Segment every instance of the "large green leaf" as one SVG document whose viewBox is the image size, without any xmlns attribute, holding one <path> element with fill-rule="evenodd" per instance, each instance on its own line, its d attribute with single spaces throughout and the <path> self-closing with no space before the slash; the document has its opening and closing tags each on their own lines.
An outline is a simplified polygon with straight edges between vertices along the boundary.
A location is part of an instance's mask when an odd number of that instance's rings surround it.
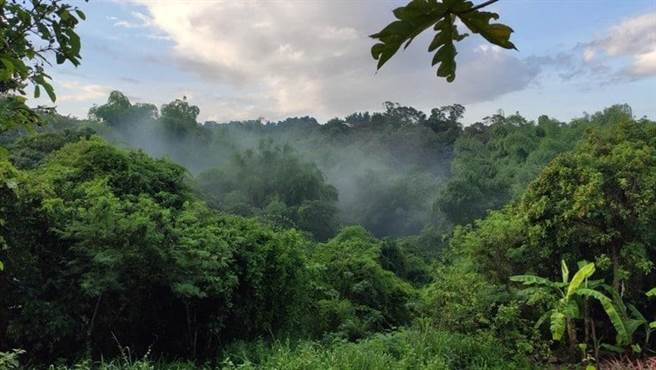
<svg viewBox="0 0 656 370">
<path fill-rule="evenodd" d="M 549 280 L 538 276 L 532 275 L 516 275 L 510 277 L 510 280 L 514 282 L 518 282 L 528 286 L 534 285 L 557 288 L 563 284 L 558 284 L 553 282 Z"/>
<path fill-rule="evenodd" d="M 610 298 L 609 298 L 602 293 L 588 288 L 582 288 L 577 290 L 576 294 L 577 294 L 593 298 L 600 302 L 603 308 L 610 320 L 617 333 L 616 343 L 620 346 L 629 344 L 630 338 L 627 328 L 618 310 Z"/>
<path fill-rule="evenodd" d="M 566 326 L 566 315 L 561 312 L 557 311 L 553 311 L 551 315 L 551 320 L 550 329 L 554 340 L 559 341 L 561 340 L 565 330 Z"/>
<path fill-rule="evenodd" d="M 516 49 L 515 45 L 510 41 L 510 37 L 513 30 L 508 26 L 497 23 L 489 23 L 493 20 L 497 20 L 500 16 L 496 13 L 479 11 L 470 11 L 459 14 L 459 17 L 466 26 L 474 33 L 478 33 L 491 43 L 507 49 Z"/>
<path fill-rule="evenodd" d="M 449 83 L 455 79 L 456 67 L 455 58 L 457 54 L 455 42 L 460 41 L 469 35 L 458 31 L 455 20 L 460 19 L 472 32 L 477 33 L 493 44 L 509 49 L 516 49 L 509 39 L 513 30 L 506 25 L 490 22 L 499 18 L 497 13 L 483 12 L 470 1 L 458 0 L 412 0 L 406 6 L 395 9 L 393 12 L 397 20 L 389 24 L 379 32 L 369 36 L 380 41 L 373 45 L 371 51 L 373 58 L 377 60 L 377 69 L 381 68 L 402 46 L 407 47 L 417 35 L 434 25 L 435 34 L 429 46 L 429 52 L 435 52 L 432 61 L 433 66 L 439 64 L 437 71 L 437 76 L 446 78 Z"/>
<path fill-rule="evenodd" d="M 595 272 L 595 267 L 594 263 L 589 263 L 578 270 L 572 279 L 567 289 L 566 298 L 569 299 L 580 287 L 583 282 Z"/>
<path fill-rule="evenodd" d="M 447 14 L 447 9 L 444 5 L 433 0 L 413 0 L 405 6 L 396 9 L 392 12 L 398 20 L 391 23 L 379 32 L 369 36 L 380 41 L 372 47 L 371 52 L 374 59 L 378 60 L 377 69 L 380 69 L 398 50 L 403 43 L 405 48 L 410 44 L 415 37 L 425 30 L 430 27 Z"/>
<path fill-rule="evenodd" d="M 565 261 L 563 260 L 561 260 L 561 271 L 562 279 L 563 283 L 568 283 L 569 281 L 569 270 L 567 265 Z"/>
</svg>

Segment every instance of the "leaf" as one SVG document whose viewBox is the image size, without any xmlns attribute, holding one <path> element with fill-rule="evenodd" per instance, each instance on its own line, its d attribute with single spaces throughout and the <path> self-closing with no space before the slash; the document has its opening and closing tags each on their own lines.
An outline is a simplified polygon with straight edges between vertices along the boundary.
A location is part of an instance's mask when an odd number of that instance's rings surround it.
<svg viewBox="0 0 656 370">
<path fill-rule="evenodd" d="M 498 23 L 489 23 L 493 20 L 497 20 L 499 16 L 497 13 L 481 11 L 469 11 L 457 15 L 463 23 L 474 33 L 479 34 L 491 43 L 507 49 L 516 49 L 515 45 L 510 41 L 510 37 L 513 31 L 509 26 Z"/>
<path fill-rule="evenodd" d="M 579 308 L 578 303 L 574 300 L 567 300 L 563 301 L 566 302 L 562 308 L 561 311 L 565 316 L 569 318 L 573 318 L 577 319 L 581 317 Z"/>
<path fill-rule="evenodd" d="M 566 260 L 561 260 L 561 271 L 562 279 L 563 283 L 568 283 L 569 279 L 569 270 L 565 261 Z"/>
<path fill-rule="evenodd" d="M 652 297 L 656 296 L 656 288 L 654 288 L 650 289 L 650 290 L 646 292 L 646 296 L 651 297 Z"/>
<path fill-rule="evenodd" d="M 448 82 L 452 82 L 455 78 L 456 66 L 455 57 L 457 53 L 454 42 L 462 40 L 467 35 L 460 35 L 454 23 L 456 17 L 452 16 L 447 16 L 435 24 L 436 35 L 429 46 L 429 52 L 438 48 L 432 60 L 432 65 L 440 64 L 437 70 L 437 77 L 445 77 Z"/>
<path fill-rule="evenodd" d="M 615 329 L 617 333 L 616 343 L 620 346 L 625 345 L 630 342 L 629 334 L 620 314 L 610 298 L 599 292 L 588 288 L 581 288 L 576 292 L 577 294 L 594 298 L 600 302 Z"/>
<path fill-rule="evenodd" d="M 589 263 L 578 270 L 572 279 L 568 287 L 566 295 L 567 299 L 577 291 L 584 280 L 591 276 L 595 271 L 595 267 L 594 263 Z"/>
<path fill-rule="evenodd" d="M 372 47 L 371 52 L 374 59 L 378 60 L 377 69 L 380 69 L 398 50 L 403 43 L 406 49 L 416 36 L 434 24 L 446 15 L 447 9 L 443 4 L 434 1 L 416 0 L 412 0 L 406 6 L 397 8 L 393 12 L 395 16 L 398 20 L 391 23 L 384 28 L 379 32 L 369 36 L 380 41 Z"/>
<path fill-rule="evenodd" d="M 54 92 L 54 90 L 51 84 L 50 84 L 44 80 L 39 84 L 45 89 L 47 94 L 52 102 L 55 102 L 56 100 L 56 96 Z"/>
<path fill-rule="evenodd" d="M 75 11 L 78 16 L 81 20 L 86 20 L 86 16 L 85 13 L 78 9 L 75 10 Z"/>
<path fill-rule="evenodd" d="M 4 264 L 1 260 L 0 263 L 0 271 L 4 271 Z"/>
<path fill-rule="evenodd" d="M 543 323 L 549 318 L 553 311 L 554 310 L 550 310 L 546 312 L 537 320 L 537 321 L 534 326 L 535 329 L 537 329 L 542 326 Z"/>
<path fill-rule="evenodd" d="M 39 98 L 40 96 L 40 87 L 37 85 L 35 85 L 34 88 L 34 98 Z"/>
<path fill-rule="evenodd" d="M 0 57 L 0 61 L 7 71 L 8 75 L 11 75 L 14 71 L 15 70 L 13 62 L 8 58 L 4 57 Z"/>
<path fill-rule="evenodd" d="M 519 282 L 525 285 L 536 285 L 548 287 L 553 287 L 556 285 L 552 281 L 538 276 L 532 275 L 517 275 L 509 277 L 512 282 Z"/>
<path fill-rule="evenodd" d="M 79 55 L 79 54 L 81 47 L 80 37 L 73 31 L 72 30 L 68 33 L 70 40 L 71 48 L 71 52 L 75 55 Z"/>
<path fill-rule="evenodd" d="M 551 322 L 550 329 L 552 334 L 552 338 L 557 341 L 561 340 L 565 330 L 566 324 L 566 318 L 564 314 L 558 311 L 554 310 L 551 315 Z"/>
<path fill-rule="evenodd" d="M 617 353 L 621 353 L 620 354 L 625 352 L 624 348 L 620 347 L 605 343 L 602 343 L 601 346 L 603 348 L 606 350 Z"/>
</svg>

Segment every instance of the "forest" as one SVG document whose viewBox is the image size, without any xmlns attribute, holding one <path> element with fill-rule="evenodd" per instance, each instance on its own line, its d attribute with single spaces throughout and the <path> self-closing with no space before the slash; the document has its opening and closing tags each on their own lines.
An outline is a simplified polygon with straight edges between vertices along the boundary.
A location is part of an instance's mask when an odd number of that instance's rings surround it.
<svg viewBox="0 0 656 370">
<path fill-rule="evenodd" d="M 543 114 L 536 120 L 498 111 L 475 123 L 463 124 L 464 105 L 439 105 L 427 111 L 386 101 L 378 111 L 357 112 L 323 122 L 308 116 L 280 120 L 200 121 L 201 109 L 185 96 L 162 105 L 132 101 L 124 92 L 113 90 L 102 104 L 92 105 L 84 118 L 58 113 L 56 109 L 26 106 L 13 82 L 32 79 L 50 94 L 51 87 L 38 69 L 21 76 L 17 59 L 1 48 L 0 62 L 13 67 L 0 86 L 0 369 L 106 370 L 191 369 L 654 369 L 656 314 L 656 121 L 636 116 L 628 104 L 620 104 L 564 122 Z M 38 9 L 58 12 L 62 62 L 78 63 L 79 43 L 72 29 L 85 14 L 55 1 L 55 8 Z M 5 11 L 21 12 L 19 2 L 0 2 Z"/>
</svg>

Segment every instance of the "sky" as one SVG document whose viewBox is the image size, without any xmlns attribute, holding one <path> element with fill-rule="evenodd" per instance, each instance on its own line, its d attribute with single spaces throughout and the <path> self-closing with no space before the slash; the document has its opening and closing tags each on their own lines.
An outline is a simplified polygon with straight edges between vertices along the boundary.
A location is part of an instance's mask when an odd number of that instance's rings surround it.
<svg viewBox="0 0 656 370">
<path fill-rule="evenodd" d="M 427 48 L 431 37 L 428 32 L 417 38 L 407 50 L 400 52 L 378 71 L 369 51 L 374 41 L 367 36 L 376 32 L 393 20 L 392 10 L 408 1 L 388 0 L 95 0 L 75 2 L 88 16 L 79 28 L 82 44 L 82 65 L 76 68 L 69 65 L 55 66 L 51 71 L 58 97 L 55 104 L 59 113 L 85 117 L 93 104 L 104 104 L 111 90 L 121 90 L 134 103 L 152 103 L 158 106 L 184 96 L 200 108 L 199 120 L 220 122 L 261 118 L 274 121 L 293 116 L 314 116 L 321 122 L 360 111 L 381 111 L 383 102 L 390 101 L 428 111 L 432 108 L 457 103 L 466 106 L 465 123 L 472 123 L 501 110 L 507 114 L 518 112 L 530 119 L 546 114 L 564 121 L 619 103 L 628 103 L 637 117 L 656 118 L 656 0 L 501 0 L 487 8 L 500 14 L 500 21 L 516 30 L 511 39 L 519 50 L 507 50 L 491 46 L 478 35 L 471 35 L 458 44 L 456 80 L 452 83 L 436 77 Z"/>
</svg>

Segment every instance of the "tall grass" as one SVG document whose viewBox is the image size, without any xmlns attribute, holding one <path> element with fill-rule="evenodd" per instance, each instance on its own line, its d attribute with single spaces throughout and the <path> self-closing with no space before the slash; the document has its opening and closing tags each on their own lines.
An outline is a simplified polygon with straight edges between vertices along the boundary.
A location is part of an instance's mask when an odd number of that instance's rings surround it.
<svg viewBox="0 0 656 370">
<path fill-rule="evenodd" d="M 318 369 L 343 370 L 360 369 L 364 370 L 429 369 L 434 370 L 449 369 L 529 369 L 533 366 L 525 359 L 510 359 L 500 343 L 488 333 L 481 333 L 474 336 L 467 336 L 423 327 L 419 328 L 403 329 L 389 334 L 379 334 L 357 343 L 343 342 L 336 342 L 326 345 L 308 341 L 297 343 L 286 341 L 268 345 L 262 342 L 252 344 L 236 345 L 227 352 L 223 362 L 223 369 L 305 370 Z"/>
<path fill-rule="evenodd" d="M 426 323 L 388 333 L 377 334 L 359 342 L 351 342 L 336 340 L 328 343 L 313 341 L 300 341 L 282 340 L 271 343 L 263 341 L 237 343 L 229 346 L 215 365 L 197 365 L 189 363 L 155 362 L 142 358 L 133 360 L 125 356 L 116 360 L 94 364 L 87 362 L 78 363 L 74 368 L 59 367 L 50 367 L 54 370 L 84 370 L 88 369 L 111 370 L 184 370 L 198 369 L 247 370 L 257 369 L 268 370 L 413 370 L 438 370 L 493 369 L 506 370 L 535 368 L 527 358 L 512 358 L 497 338 L 485 331 L 474 335 L 467 335 L 434 329 L 431 325 Z"/>
</svg>

